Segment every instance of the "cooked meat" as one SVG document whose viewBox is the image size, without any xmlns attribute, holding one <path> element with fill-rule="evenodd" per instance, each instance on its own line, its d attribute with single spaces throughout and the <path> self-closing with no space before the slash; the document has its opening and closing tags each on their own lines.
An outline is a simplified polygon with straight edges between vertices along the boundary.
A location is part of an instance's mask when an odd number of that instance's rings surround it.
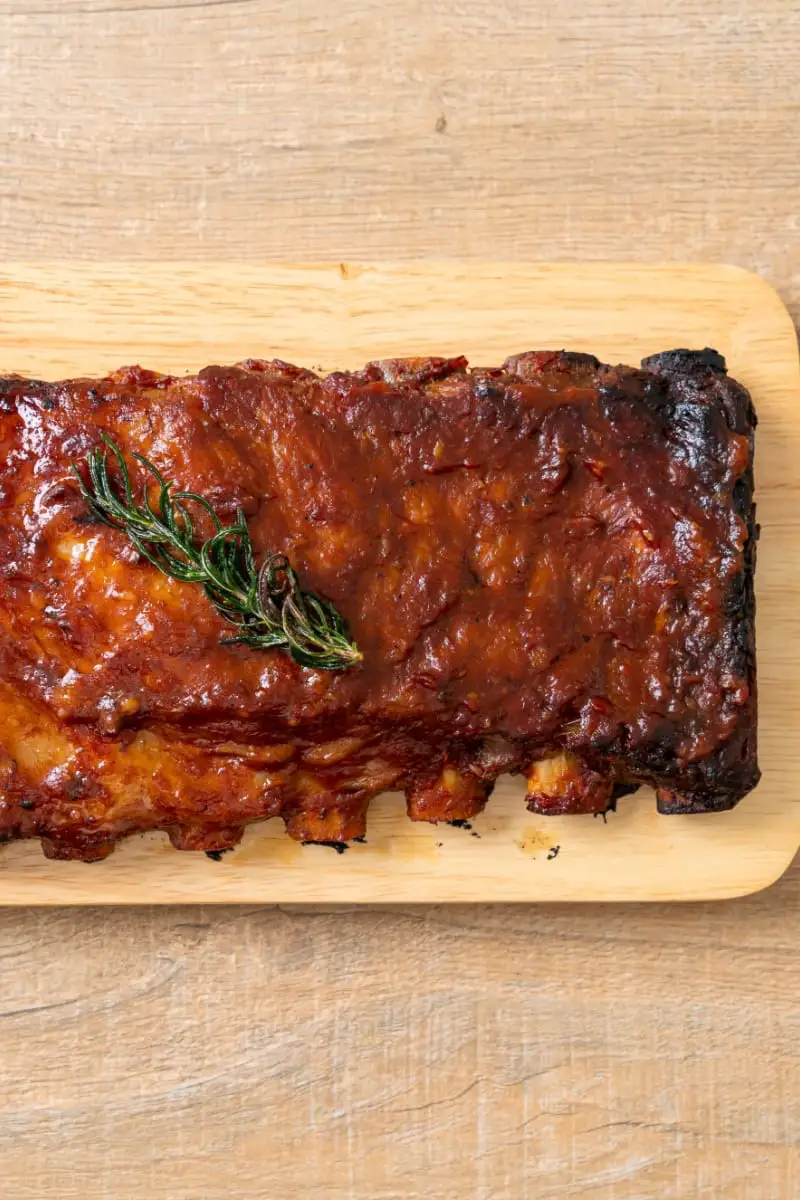
<svg viewBox="0 0 800 1200">
<path fill-rule="evenodd" d="M 364 833 L 368 801 L 382 789 L 404 789 L 413 820 L 464 819 L 480 811 L 499 773 L 525 773 L 533 812 L 596 812 L 640 782 L 655 785 L 661 812 L 705 812 L 731 808 L 757 781 L 753 579 L 756 531 L 752 499 L 753 407 L 716 352 L 677 351 L 646 359 L 641 369 L 605 366 L 589 355 L 537 351 L 516 355 L 499 368 L 469 368 L 465 358 L 389 360 L 324 377 L 279 361 L 251 361 L 179 379 L 132 367 L 101 378 L 49 383 L 0 378 L 0 835 L 42 838 L 45 853 L 60 858 L 100 859 L 127 833 L 165 829 L 176 848 L 218 850 L 236 845 L 246 823 L 278 815 L 298 840 L 342 842 Z M 169 579 L 138 553 L 124 531 L 96 522 L 69 468 L 98 446 L 103 432 L 121 447 L 136 479 L 134 453 L 142 454 L 179 487 L 205 496 L 225 519 L 243 509 L 256 555 L 286 554 L 304 587 L 332 601 L 364 658 L 345 670 L 307 669 L 282 652 L 226 642 L 230 629 L 199 584 Z"/>
</svg>

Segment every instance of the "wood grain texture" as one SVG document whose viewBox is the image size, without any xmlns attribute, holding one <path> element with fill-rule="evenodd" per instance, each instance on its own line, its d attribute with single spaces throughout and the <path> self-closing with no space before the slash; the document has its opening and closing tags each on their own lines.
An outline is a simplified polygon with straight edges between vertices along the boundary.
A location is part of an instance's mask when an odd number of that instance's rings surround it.
<svg viewBox="0 0 800 1200">
<path fill-rule="evenodd" d="M 255 1200 L 562 1200 L 785 1200 L 800 1191 L 797 1016 L 800 868 L 751 899 L 712 905 L 416 908 L 340 914 L 230 909 L 0 911 L 0 1130 L 4 1195 L 13 1200 L 218 1200 L 232 1196 Z M 796 320 L 800 314 L 799 184 L 800 12 L 793 0 L 596 1 L 454 0 L 344 0 L 322 6 L 309 0 L 0 0 L 0 258 L 327 260 L 439 257 L 730 261 L 757 270 L 777 286 Z"/>
<path fill-rule="evenodd" d="M 758 509 L 763 528 L 758 566 L 761 785 L 734 812 L 703 816 L 659 817 L 651 790 L 623 802 L 606 826 L 592 817 L 533 817 L 524 809 L 524 781 L 503 779 L 471 831 L 408 822 L 403 797 L 382 796 L 369 807 L 367 843 L 351 847 L 344 859 L 327 848 L 301 847 L 287 839 L 280 820 L 249 829 L 243 845 L 213 867 L 202 853 L 175 855 L 164 834 L 131 840 L 89 875 L 84 864 L 52 863 L 32 844 L 0 850 L 0 903 L 130 903 L 195 901 L 300 902 L 695 899 L 740 895 L 771 884 L 790 862 L 800 842 L 800 745 L 793 735 L 800 717 L 800 645 L 796 636 L 800 606 L 800 366 L 792 321 L 774 290 L 756 275 L 726 266 L 444 264 L 238 267 L 130 263 L 113 265 L 0 266 L 0 357 L 5 369 L 47 378 L 106 371 L 134 359 L 143 365 L 182 372 L 207 364 L 271 355 L 324 369 L 357 367 L 376 357 L 465 352 L 472 362 L 492 364 L 534 346 L 593 351 L 605 361 L 633 363 L 666 347 L 713 345 L 727 358 L 731 372 L 751 390 L 759 416 L 757 451 Z"/>
<path fill-rule="evenodd" d="M 6 926 L 0 1144 L 6 1195 L 19 1200 L 143 1197 L 147 1200 L 353 1200 L 501 1198 L 630 1197 L 639 1200 L 791 1200 L 798 1188 L 800 1018 L 791 985 L 796 955 L 775 919 L 775 903 L 791 913 L 799 901 L 797 883 L 786 879 L 771 892 L 725 905 L 611 907 L 575 913 L 570 907 L 435 907 L 366 912 L 248 909 L 87 910 L 79 923 L 70 911 L 21 912 Z"/>
<path fill-rule="evenodd" d="M 800 304 L 800 277 L 797 47 L 800 43 L 800 7 L 792 0 L 709 0 L 659 6 L 651 0 L 537 0 L 344 0 L 324 5 L 308 0 L 0 0 L 0 110 L 11 114 L 3 143 L 0 212 L 6 257 L 171 258 L 379 259 L 393 257 L 702 259 L 728 261 L 765 272 L 792 302 Z"/>
</svg>

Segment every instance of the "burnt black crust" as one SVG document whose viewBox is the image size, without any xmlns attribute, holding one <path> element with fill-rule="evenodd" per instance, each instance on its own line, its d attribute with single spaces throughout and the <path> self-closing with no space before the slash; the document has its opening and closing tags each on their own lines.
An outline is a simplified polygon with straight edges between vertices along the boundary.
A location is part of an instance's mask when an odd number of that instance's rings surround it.
<svg viewBox="0 0 800 1200">
<path fill-rule="evenodd" d="M 641 362 L 642 368 L 660 374 L 680 376 L 702 374 L 708 370 L 727 375 L 726 359 L 714 349 L 707 347 L 699 351 L 682 348 L 658 353 L 644 358 Z"/>
<path fill-rule="evenodd" d="M 726 653 L 733 673 L 747 678 L 750 691 L 747 716 L 731 739 L 714 755 L 680 770 L 680 794 L 658 796 L 658 811 L 664 813 L 701 813 L 730 809 L 759 782 L 760 771 L 757 765 L 755 599 L 756 546 L 759 534 L 754 501 L 754 431 L 758 420 L 748 390 L 727 375 L 726 360 L 717 351 L 708 347 L 698 352 L 679 348 L 642 359 L 642 368 L 668 381 L 673 410 L 686 427 L 687 413 L 694 414 L 695 428 L 689 431 L 700 435 L 694 449 L 708 457 L 713 451 L 713 430 L 708 414 L 722 412 L 731 431 L 747 436 L 750 450 L 748 466 L 733 488 L 734 509 L 747 525 L 748 535 L 744 550 L 742 571 L 732 580 L 725 607 L 732 621 L 725 627 Z M 667 754 L 658 771 L 662 779 L 678 773 Z"/>
</svg>

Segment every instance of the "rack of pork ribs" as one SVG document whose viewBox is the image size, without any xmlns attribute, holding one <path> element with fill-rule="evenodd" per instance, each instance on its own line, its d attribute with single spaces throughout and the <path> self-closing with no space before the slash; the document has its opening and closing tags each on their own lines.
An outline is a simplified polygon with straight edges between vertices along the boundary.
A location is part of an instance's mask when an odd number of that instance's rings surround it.
<svg viewBox="0 0 800 1200">
<path fill-rule="evenodd" d="M 292 839 L 344 843 L 365 833 L 368 803 L 379 791 L 402 791 L 412 820 L 466 820 L 481 810 L 501 773 L 525 775 L 528 807 L 538 814 L 601 813 L 642 784 L 653 785 L 661 813 L 711 812 L 730 808 L 757 783 L 754 612 L 753 408 L 747 391 L 727 375 L 724 359 L 709 350 L 658 353 L 635 368 L 603 365 L 588 353 L 522 352 L 495 368 L 470 367 L 464 357 L 386 360 L 325 376 L 278 361 L 251 360 L 181 378 L 128 367 L 103 378 L 48 382 L 0 377 L 0 838 L 39 837 L 49 857 L 97 860 L 134 831 L 165 830 L 178 849 L 217 851 L 235 846 L 248 823 L 279 815 Z M 302 584 L 335 604 L 364 659 L 345 670 L 309 670 L 278 649 L 262 650 L 224 640 L 228 627 L 200 587 L 169 579 L 138 553 L 123 532 L 92 519 L 69 464 L 83 462 L 103 433 L 230 516 L 243 509 L 256 554 L 287 554 Z"/>
</svg>

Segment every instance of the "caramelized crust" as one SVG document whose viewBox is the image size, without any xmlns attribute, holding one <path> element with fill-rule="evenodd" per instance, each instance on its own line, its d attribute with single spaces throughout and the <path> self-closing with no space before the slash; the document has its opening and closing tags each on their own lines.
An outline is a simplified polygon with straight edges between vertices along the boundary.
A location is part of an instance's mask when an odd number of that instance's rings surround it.
<svg viewBox="0 0 800 1200">
<path fill-rule="evenodd" d="M 369 799 L 387 788 L 405 789 L 414 820 L 462 819 L 480 810 L 499 773 L 526 773 L 535 812 L 601 811 L 624 785 L 655 784 L 663 811 L 711 811 L 733 806 L 757 782 L 753 581 L 755 534 L 752 494 L 753 408 L 716 353 L 675 351 L 645 361 L 641 369 L 603 366 L 589 355 L 530 351 L 496 368 L 469 368 L 465 358 L 391 360 L 324 377 L 281 362 L 251 361 L 178 379 L 131 367 L 102 378 L 49 383 L 0 378 L 0 837 L 39 837 L 52 857 L 100 858 L 129 832 L 164 828 L 178 848 L 216 850 L 235 845 L 246 823 L 280 815 L 296 839 L 339 842 L 363 834 Z M 151 460 L 167 478 L 208 498 L 223 517 L 244 508 L 256 550 L 288 553 L 305 586 L 330 598 L 346 619 L 365 661 L 343 673 L 302 669 L 282 653 L 221 643 L 228 628 L 198 587 L 170 580 L 137 556 L 124 534 L 91 520 L 68 469 L 97 445 L 101 431 Z"/>
</svg>

